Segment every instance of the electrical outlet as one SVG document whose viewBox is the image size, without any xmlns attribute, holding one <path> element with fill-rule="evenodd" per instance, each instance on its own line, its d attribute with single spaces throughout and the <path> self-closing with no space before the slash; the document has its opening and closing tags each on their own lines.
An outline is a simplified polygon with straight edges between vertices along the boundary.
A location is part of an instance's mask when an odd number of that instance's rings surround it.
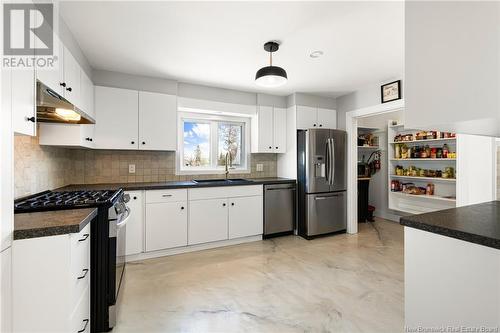
<svg viewBox="0 0 500 333">
<path fill-rule="evenodd" d="M 256 171 L 259 172 L 263 172 L 263 164 L 256 164 Z"/>
<path fill-rule="evenodd" d="M 136 171 L 135 164 L 129 164 L 129 173 L 135 173 Z"/>
</svg>

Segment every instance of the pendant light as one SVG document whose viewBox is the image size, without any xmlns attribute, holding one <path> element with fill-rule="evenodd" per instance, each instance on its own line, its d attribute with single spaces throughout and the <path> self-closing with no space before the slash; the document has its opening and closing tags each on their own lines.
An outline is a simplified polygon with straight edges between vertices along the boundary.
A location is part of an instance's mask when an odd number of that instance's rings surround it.
<svg viewBox="0 0 500 333">
<path fill-rule="evenodd" d="M 279 49 L 279 43 L 271 41 L 264 44 L 264 50 L 270 54 L 270 66 L 263 67 L 257 71 L 255 79 L 256 84 L 260 86 L 269 88 L 278 87 L 286 84 L 287 80 L 287 75 L 286 71 L 282 68 L 277 66 L 272 66 L 272 54 Z"/>
</svg>

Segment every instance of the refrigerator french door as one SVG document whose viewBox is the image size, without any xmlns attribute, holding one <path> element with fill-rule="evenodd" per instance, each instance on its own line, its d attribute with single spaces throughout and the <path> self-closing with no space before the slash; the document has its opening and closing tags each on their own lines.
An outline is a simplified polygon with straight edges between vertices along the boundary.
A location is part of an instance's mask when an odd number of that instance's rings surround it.
<svg viewBox="0 0 500 333">
<path fill-rule="evenodd" d="M 347 221 L 346 211 L 347 207 L 346 191 L 347 185 L 347 133 L 341 130 L 325 129 L 310 129 L 297 131 L 297 146 L 298 152 L 297 165 L 299 191 L 298 200 L 299 216 L 298 231 L 299 235 L 309 238 L 321 235 L 345 230 Z"/>
</svg>

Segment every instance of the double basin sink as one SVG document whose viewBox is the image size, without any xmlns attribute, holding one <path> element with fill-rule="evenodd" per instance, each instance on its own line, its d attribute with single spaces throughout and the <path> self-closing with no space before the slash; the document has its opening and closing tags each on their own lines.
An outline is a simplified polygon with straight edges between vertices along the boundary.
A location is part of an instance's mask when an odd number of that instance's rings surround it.
<svg viewBox="0 0 500 333">
<path fill-rule="evenodd" d="M 238 178 L 234 179 L 211 179 L 193 180 L 194 183 L 199 184 L 244 184 L 253 183 L 253 181 L 251 180 L 241 178 Z"/>
</svg>

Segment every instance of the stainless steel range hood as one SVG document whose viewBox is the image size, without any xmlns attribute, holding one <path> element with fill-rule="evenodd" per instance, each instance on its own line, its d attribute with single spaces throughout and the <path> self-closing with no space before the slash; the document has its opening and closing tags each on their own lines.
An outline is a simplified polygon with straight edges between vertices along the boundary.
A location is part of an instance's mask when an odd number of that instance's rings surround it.
<svg viewBox="0 0 500 333">
<path fill-rule="evenodd" d="M 64 123 L 71 124 L 94 124 L 95 120 L 83 111 L 79 109 L 57 93 L 39 81 L 37 81 L 37 89 L 36 93 L 37 99 L 37 121 L 40 122 Z"/>
</svg>

